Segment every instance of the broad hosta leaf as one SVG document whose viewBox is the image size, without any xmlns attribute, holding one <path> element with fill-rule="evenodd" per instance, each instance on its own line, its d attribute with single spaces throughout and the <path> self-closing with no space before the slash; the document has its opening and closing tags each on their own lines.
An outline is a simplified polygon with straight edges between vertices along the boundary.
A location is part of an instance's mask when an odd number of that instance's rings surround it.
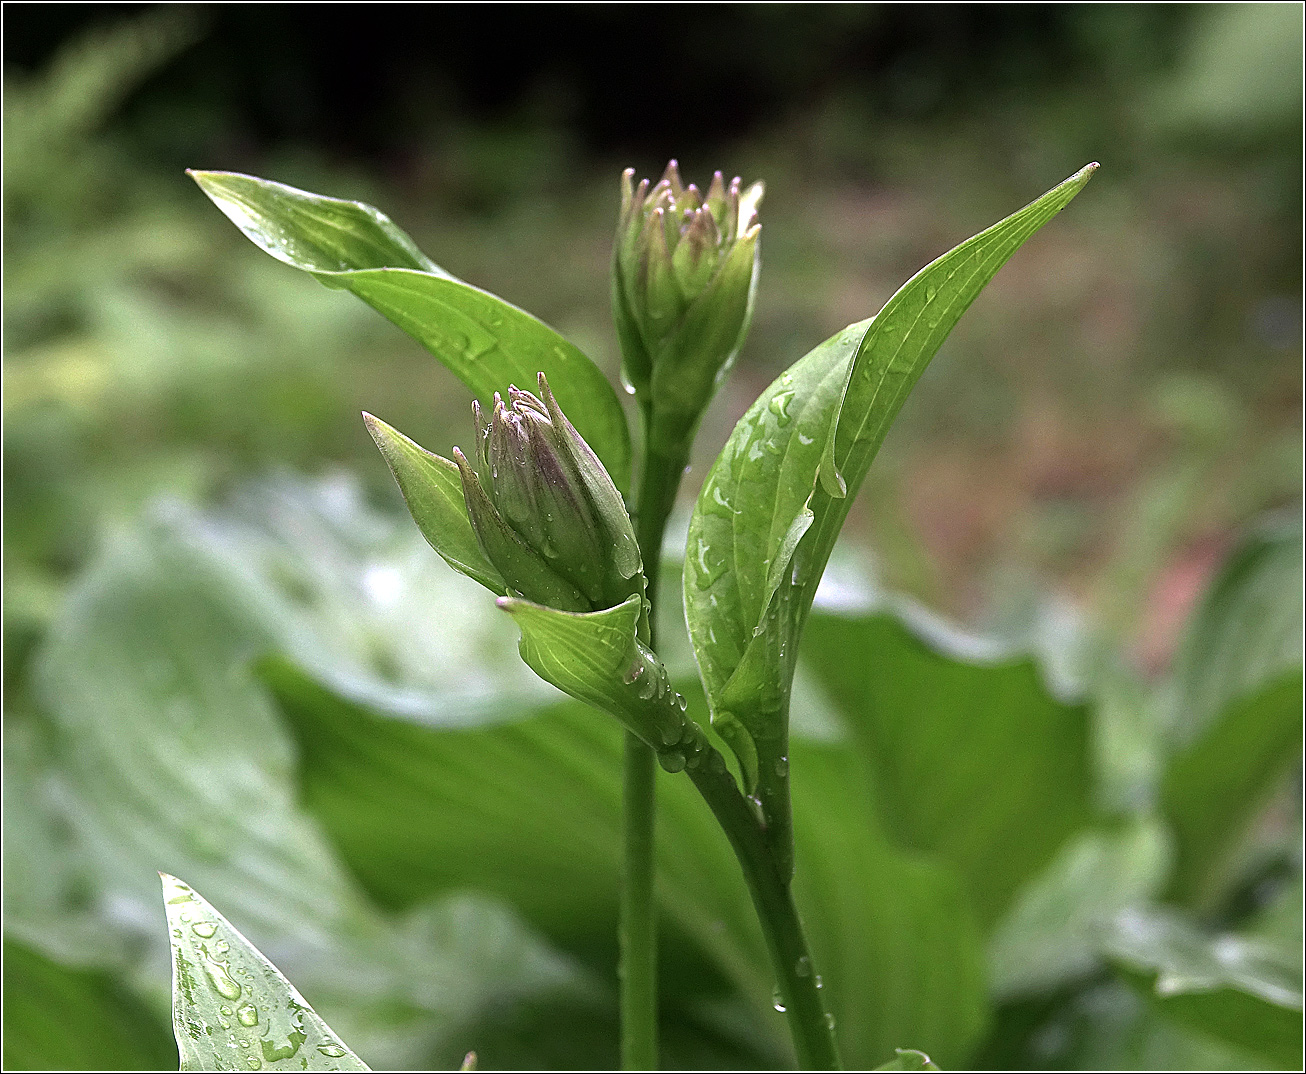
<svg viewBox="0 0 1306 1074">
<path fill-rule="evenodd" d="M 413 907 L 403 921 L 383 916 L 361 893 L 312 818 L 297 804 L 293 786 L 293 746 L 272 701 L 248 664 L 278 641 L 335 658 L 339 670 L 366 664 L 335 635 L 323 601 L 315 639 L 286 611 L 315 595 L 309 586 L 273 597 L 290 580 L 259 569 L 276 562 L 250 533 L 207 525 L 186 510 L 160 511 L 113 542 L 72 593 L 39 659 L 41 701 L 59 731 L 61 778 L 76 807 L 67 811 L 80 844 L 90 851 L 87 888 L 106 930 L 126 935 L 135 954 L 120 969 L 142 980 L 166 981 L 169 944 L 158 919 L 157 870 L 199 876 L 250 938 L 314 996 L 315 1005 L 368 1061 L 389 1067 L 426 1067 L 443 1048 L 454 1052 L 458 1026 L 489 1008 L 576 983 L 576 969 L 495 902 L 469 898 Z M 337 541 L 349 527 L 349 500 L 338 497 L 318 514 L 296 515 L 293 495 L 277 499 L 286 529 L 302 542 L 297 555 L 317 571 L 343 571 Z M 365 587 L 351 596 L 351 620 L 365 654 L 378 646 L 367 630 L 374 622 Z M 369 545 L 361 541 L 351 567 L 363 578 L 395 568 L 364 558 Z M 451 581 L 462 581 L 433 563 Z"/>
<path fill-rule="evenodd" d="M 687 618 L 715 723 L 739 755 L 750 781 L 757 781 L 779 843 L 784 843 L 784 775 L 787 697 L 803 621 L 848 508 L 906 395 L 966 308 L 1016 249 L 1075 196 L 1097 167 L 1090 165 L 1038 200 L 942 256 L 906 283 L 873 319 L 852 325 L 798 361 L 768 388 L 741 419 L 705 480 L 689 526 L 684 587 Z"/>
<path fill-rule="evenodd" d="M 1173 741 L 1181 747 L 1190 743 L 1234 703 L 1302 665 L 1303 613 L 1303 537 L 1300 517 L 1270 518 L 1244 539 L 1214 580 L 1189 626 L 1175 658 L 1167 720 Z"/>
<path fill-rule="evenodd" d="M 929 1056 L 922 1052 L 910 1049 L 903 1049 L 899 1048 L 895 1059 L 874 1069 L 884 1071 L 936 1071 L 940 1069 L 931 1060 Z"/>
<path fill-rule="evenodd" d="M 293 986 L 252 944 L 192 888 L 170 875 L 160 873 L 173 954 L 173 1024 L 183 1071 L 309 1070 L 314 1071 L 365 1071 L 370 1069 L 350 1051 Z"/>
<path fill-rule="evenodd" d="M 1020 894 L 991 938 L 989 965 L 993 990 L 1001 996 L 1048 991 L 1090 974 L 1100 963 L 1097 939 L 1100 928 L 1131 907 L 1145 904 L 1156 895 L 1165 879 L 1170 856 L 1165 834 L 1155 821 L 1138 819 L 1119 832 L 1087 831 L 1070 841 L 1044 870 Z"/>
<path fill-rule="evenodd" d="M 1049 689 L 1035 660 L 943 627 L 914 608 L 848 616 L 819 612 L 810 617 L 804 661 L 835 703 L 875 775 L 876 805 L 894 839 L 906 849 L 926 852 L 952 866 L 964 878 L 982 924 L 994 925 L 1019 887 L 1042 869 L 1061 845 L 1090 816 L 1091 772 L 1088 714 L 1084 705 L 1060 699 Z"/>
<path fill-rule="evenodd" d="M 455 463 L 432 453 L 370 414 L 364 414 L 365 423 L 398 483 L 413 517 L 429 544 L 455 569 L 499 594 L 507 593 L 507 586 L 499 572 L 484 556 L 468 517 L 459 471 Z"/>
<path fill-rule="evenodd" d="M 24 944 L 6 939 L 3 946 L 4 1008 L 3 1062 L 4 1070 L 175 1070 L 178 1056 L 164 1018 L 159 1017 L 118 980 L 103 970 L 72 969 L 50 959 Z"/>
<path fill-rule="evenodd" d="M 1302 533 L 1299 521 L 1290 520 L 1265 525 L 1243 543 L 1217 577 L 1196 615 L 1177 658 L 1171 731 L 1178 748 L 1165 767 L 1160 794 L 1162 809 L 1176 833 L 1178 859 L 1168 894 L 1198 907 L 1210 904 L 1231 881 L 1240 838 L 1299 759 L 1302 737 Z"/>
<path fill-rule="evenodd" d="M 385 904 L 400 908 L 452 887 L 472 886 L 508 900 L 555 941 L 588 957 L 613 958 L 620 852 L 621 733 L 616 723 L 574 701 L 477 728 L 459 727 L 457 713 L 433 713 L 426 727 L 349 702 L 282 660 L 263 668 L 300 738 L 303 800 L 324 823 L 359 879 Z M 932 1054 L 961 1065 L 982 1027 L 984 1007 L 979 938 L 958 881 L 944 870 L 895 852 L 878 830 L 866 771 L 854 751 L 799 740 L 794 743 L 795 808 L 802 846 L 795 890 L 847 1062 L 869 1067 L 905 1040 L 921 1043 Z M 747 1032 L 768 1052 L 787 1049 L 782 1019 L 770 1009 L 774 980 L 743 882 L 724 836 L 687 779 L 666 775 L 659 784 L 658 890 L 668 954 L 659 963 L 664 1011 L 714 1005 L 724 978 L 749 999 L 753 1013 Z M 687 691 L 690 715 L 703 719 L 701 692 Z"/>
<path fill-rule="evenodd" d="M 1116 919 L 1103 941 L 1106 952 L 1136 980 L 1149 988 L 1161 1015 L 1265 1056 L 1288 1069 L 1302 1068 L 1302 987 L 1300 964 L 1295 955 L 1261 939 L 1231 935 L 1207 936 L 1175 916 L 1133 911 Z"/>
<path fill-rule="evenodd" d="M 277 259 L 311 274 L 327 285 L 351 291 L 421 343 L 485 403 L 498 391 L 506 395 L 509 385 L 533 386 L 538 372 L 545 372 L 564 411 L 604 464 L 619 489 L 627 490 L 630 476 L 629 434 L 623 411 L 607 378 L 579 349 L 530 314 L 452 276 L 423 255 L 408 236 L 375 208 L 356 202 L 319 196 L 285 185 L 235 173 L 193 170 L 190 174 L 210 198 L 256 244 Z"/>
</svg>

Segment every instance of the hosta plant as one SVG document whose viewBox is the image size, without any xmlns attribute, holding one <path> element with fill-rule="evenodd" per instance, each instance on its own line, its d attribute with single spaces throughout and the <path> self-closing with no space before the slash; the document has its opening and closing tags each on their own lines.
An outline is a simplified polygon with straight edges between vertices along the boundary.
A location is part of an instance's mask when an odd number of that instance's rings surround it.
<svg viewBox="0 0 1306 1074">
<path fill-rule="evenodd" d="M 690 715 L 657 652 L 655 596 L 663 534 L 700 417 L 747 337 L 759 273 L 762 187 L 715 175 L 705 191 L 683 182 L 673 161 L 655 184 L 626 172 L 612 266 L 612 300 L 625 378 L 641 416 L 636 485 L 631 486 L 631 437 L 616 393 L 589 359 L 539 320 L 443 270 L 380 211 L 244 175 L 192 172 L 202 189 L 257 245 L 330 286 L 350 290 L 424 344 L 476 395 L 474 441 L 452 461 L 434 455 L 370 414 L 364 418 L 427 541 L 450 565 L 488 588 L 521 629 L 521 657 L 542 678 L 626 727 L 621 964 L 622 1055 L 627 1067 L 655 1066 L 654 758 L 667 773 L 684 773 L 707 803 L 736 854 L 757 913 L 776 978 L 775 1006 L 787 1013 L 796 1057 L 804 1067 L 833 1068 L 840 1064 L 834 1020 L 794 902 L 795 845 L 790 794 L 789 718 L 797 653 L 812 601 L 849 506 L 905 397 L 960 317 L 1006 260 L 1080 191 L 1097 166 L 1089 165 L 1040 198 L 929 264 L 900 289 L 876 316 L 851 325 L 794 363 L 745 413 L 706 477 L 689 525 L 684 571 L 684 610 L 710 713 L 710 730 Z"/>
</svg>

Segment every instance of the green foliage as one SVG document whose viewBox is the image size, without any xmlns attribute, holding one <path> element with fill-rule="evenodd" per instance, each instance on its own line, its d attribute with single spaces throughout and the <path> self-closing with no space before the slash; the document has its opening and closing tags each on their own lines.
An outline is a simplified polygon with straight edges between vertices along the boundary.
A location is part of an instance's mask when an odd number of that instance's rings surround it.
<svg viewBox="0 0 1306 1074">
<path fill-rule="evenodd" d="M 456 1067 L 473 1047 L 486 1067 L 614 1066 L 616 881 L 621 855 L 620 727 L 526 674 L 515 652 L 572 693 L 629 671 L 639 615 L 634 599 L 589 619 L 512 601 L 503 616 L 476 586 L 449 575 L 407 524 L 367 509 L 348 482 L 284 480 L 247 491 L 208 515 L 167 500 L 116 529 L 59 602 L 57 579 L 81 565 L 108 518 L 126 519 L 159 483 L 95 449 L 134 429 L 151 445 L 218 443 L 237 453 L 311 429 L 333 389 L 331 357 L 369 341 L 335 297 L 240 252 L 148 190 L 132 200 L 113 146 L 90 135 L 116 95 L 187 37 L 185 22 L 162 22 L 6 94 L 6 135 L 19 170 L 6 178 L 7 267 L 21 297 L 6 308 L 6 454 L 21 479 L 6 515 L 8 580 L 6 630 L 6 665 L 5 1068 L 168 1068 L 168 941 L 152 879 L 159 868 L 195 880 L 226 912 L 207 939 L 176 919 L 206 1041 L 219 1037 L 199 943 L 224 937 L 233 986 L 239 954 L 272 993 L 301 1000 L 241 932 L 279 964 L 366 1062 L 382 1068 Z M 1278 520 L 1250 534 L 1209 589 L 1171 671 L 1156 684 L 1098 675 L 1077 692 L 1054 686 L 1042 638 L 1014 646 L 957 632 L 892 595 L 838 608 L 815 592 L 850 502 L 911 383 L 997 264 L 1083 184 L 1085 173 L 915 276 L 879 314 L 817 348 L 761 396 L 705 483 L 687 549 L 685 598 L 708 694 L 665 647 L 628 686 L 683 694 L 695 734 L 725 733 L 773 820 L 792 781 L 796 901 L 810 936 L 811 963 L 848 1065 L 889 1069 L 949 1068 L 1301 1067 L 1301 819 L 1288 792 L 1301 750 L 1301 528 Z M 331 286 L 345 285 L 419 339 L 483 395 L 548 368 L 562 400 L 624 488 L 631 458 L 618 399 L 587 357 L 533 317 L 445 273 L 376 210 L 226 173 L 199 176 L 262 246 Z M 682 775 L 658 785 L 662 1044 L 666 1064 L 690 1068 L 775 1067 L 793 1059 L 774 1003 L 775 969 L 722 828 Z M 460 571 L 503 592 L 470 527 L 452 467 L 375 419 L 368 423 L 428 541 Z M 220 317 L 183 290 L 164 299 L 147 283 L 155 272 L 243 295 L 239 317 Z M 194 453 L 174 463 L 173 487 L 207 489 L 223 464 Z M 275 1065 L 302 1029 L 259 1012 Z M 1108 771 L 1124 708 L 1143 747 Z M 794 685 L 792 736 L 756 720 L 758 697 L 786 718 Z M 1197 469 L 1170 490 L 1191 503 Z"/>
<path fill-rule="evenodd" d="M 339 1039 L 276 968 L 193 889 L 176 878 L 161 873 L 173 958 L 173 1020 L 183 1071 L 313 1070 L 364 1071 L 369 1069 Z"/>
<path fill-rule="evenodd" d="M 531 315 L 450 275 L 421 254 L 411 240 L 378 210 L 360 203 L 318 196 L 281 184 L 233 173 L 191 172 L 203 190 L 250 239 L 275 258 L 311 274 L 328 286 L 349 290 L 415 338 L 459 378 L 479 398 L 489 401 L 497 391 L 506 397 L 511 385 L 534 385 L 541 370 L 554 382 L 563 408 L 603 462 L 620 489 L 629 486 L 630 448 L 626 422 L 612 387 L 594 364 L 576 347 Z"/>
</svg>

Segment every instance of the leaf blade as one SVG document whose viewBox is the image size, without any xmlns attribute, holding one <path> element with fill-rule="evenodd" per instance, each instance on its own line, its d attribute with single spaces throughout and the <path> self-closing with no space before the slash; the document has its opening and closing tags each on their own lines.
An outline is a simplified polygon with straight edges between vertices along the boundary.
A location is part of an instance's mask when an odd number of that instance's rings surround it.
<svg viewBox="0 0 1306 1074">
<path fill-rule="evenodd" d="M 198 893 L 172 875 L 160 873 L 173 953 L 173 1020 L 182 1071 L 217 1070 L 237 1071 L 260 1070 L 366 1071 L 370 1069 L 346 1046 L 275 966 Z"/>
<path fill-rule="evenodd" d="M 547 374 L 563 408 L 624 493 L 629 487 L 631 459 L 628 427 L 621 404 L 606 377 L 583 352 L 531 314 L 461 280 L 434 263 L 385 214 L 366 204 L 317 195 L 282 184 L 232 172 L 190 171 L 202 190 L 249 239 L 276 259 L 315 276 L 327 286 L 349 290 L 423 345 L 481 399 L 488 402 L 496 391 L 506 394 L 510 385 L 534 385 L 538 371 Z"/>
<path fill-rule="evenodd" d="M 768 761 L 782 757 L 787 728 L 787 702 L 800 634 L 820 577 L 852 500 L 905 397 L 956 322 L 1005 261 L 1079 192 L 1097 167 L 1091 164 L 1029 205 L 944 254 L 907 281 L 874 318 L 849 326 L 798 361 L 765 391 L 742 418 L 707 476 L 690 522 L 684 583 L 687 622 L 714 718 L 732 735 L 748 735 L 763 759 L 757 767 L 764 800 L 785 798 Z M 797 526 L 806 528 L 799 541 L 789 541 Z"/>
</svg>

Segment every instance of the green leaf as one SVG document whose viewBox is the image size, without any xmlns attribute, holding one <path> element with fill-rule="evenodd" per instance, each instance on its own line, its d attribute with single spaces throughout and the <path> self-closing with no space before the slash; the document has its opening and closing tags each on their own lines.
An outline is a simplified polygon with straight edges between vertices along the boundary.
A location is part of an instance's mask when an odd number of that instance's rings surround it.
<svg viewBox="0 0 1306 1074">
<path fill-rule="evenodd" d="M 671 763 L 668 748 L 678 744 L 685 734 L 684 698 L 670 686 L 664 665 L 636 638 L 645 599 L 636 593 L 621 604 L 602 611 L 587 613 L 564 612 L 515 598 L 501 597 L 497 603 L 514 618 L 521 630 L 520 656 L 543 679 L 565 692 L 618 718 L 625 726 L 662 755 L 665 763 Z M 677 755 L 683 768 L 684 753 Z"/>
<path fill-rule="evenodd" d="M 365 412 L 363 416 L 368 429 L 390 468 L 402 492 L 410 512 L 427 541 L 454 569 L 501 595 L 508 591 L 500 572 L 484 557 L 468 517 L 461 480 L 456 463 L 428 451 L 382 421 Z"/>
<path fill-rule="evenodd" d="M 3 1062 L 4 1070 L 175 1070 L 178 1056 L 165 1022 L 110 973 L 69 968 L 7 937 L 3 944 L 4 1009 Z"/>
<path fill-rule="evenodd" d="M 250 942 L 192 888 L 168 874 L 160 874 L 173 954 L 173 1024 L 183 1071 L 313 1070 L 318 1071 L 365 1071 L 369 1069 L 332 1031 L 294 987 Z"/>
<path fill-rule="evenodd" d="M 621 837 L 621 733 L 617 725 L 573 700 L 534 714 L 519 708 L 479 727 L 462 726 L 457 712 L 431 712 L 424 726 L 351 702 L 282 660 L 262 668 L 296 731 L 301 751 L 301 798 L 326 827 L 356 876 L 381 903 L 399 909 L 452 888 L 480 889 L 506 899 L 556 943 L 604 965 L 613 959 Z M 920 1041 L 932 1054 L 962 1065 L 982 1028 L 986 1009 L 979 937 L 960 885 L 948 871 L 897 851 L 885 839 L 874 816 L 868 773 L 854 750 L 795 740 L 793 765 L 804 774 L 796 786 L 795 814 L 803 848 L 794 888 L 846 1060 L 853 1066 L 871 1066 L 904 1040 Z M 710 1006 L 720 1001 L 723 979 L 748 999 L 752 1016 L 744 1033 L 785 1055 L 783 1023 L 771 1008 L 774 979 L 741 876 L 723 834 L 687 779 L 668 775 L 659 782 L 658 892 L 664 940 L 672 952 L 659 961 L 663 1011 Z M 706 718 L 700 691 L 687 691 L 691 717 Z"/>
<path fill-rule="evenodd" d="M 619 489 L 628 490 L 631 464 L 628 426 L 616 395 L 603 373 L 576 347 L 532 315 L 454 277 L 421 254 L 411 239 L 375 208 L 361 203 L 319 196 L 285 185 L 230 172 L 190 171 L 191 177 L 244 234 L 273 257 L 311 274 L 326 285 L 351 291 L 417 340 L 455 374 L 479 399 L 488 403 L 496 391 L 505 394 L 511 384 L 530 388 L 541 370 L 547 375 L 566 414 L 602 461 Z"/>
<path fill-rule="evenodd" d="M 1234 880 L 1240 840 L 1287 775 L 1298 764 L 1302 739 L 1302 550 L 1300 521 L 1287 520 L 1264 525 L 1239 547 L 1213 583 L 1189 629 L 1176 662 L 1170 736 L 1178 747 L 1165 768 L 1160 791 L 1161 808 L 1176 835 L 1177 863 L 1168 892 L 1171 898 L 1196 906 L 1209 907 Z"/>
<path fill-rule="evenodd" d="M 803 622 L 850 503 L 908 393 L 963 312 L 1016 249 L 1075 196 L 1097 167 L 1090 165 L 1030 205 L 943 255 L 906 283 L 873 319 L 850 326 L 800 359 L 763 393 L 739 422 L 705 480 L 689 528 L 684 586 L 687 620 L 716 725 L 738 753 L 750 783 L 757 780 L 774 828 L 784 829 L 785 778 L 775 766 L 785 755 L 788 694 Z"/>
<path fill-rule="evenodd" d="M 1097 935 L 1101 927 L 1126 909 L 1151 901 L 1164 882 L 1170 858 L 1165 832 L 1155 821 L 1139 818 L 1119 831 L 1086 831 L 1065 845 L 1045 870 L 1022 890 L 991 938 L 989 964 L 992 987 L 1000 996 L 1051 991 L 1090 974 L 1100 963 Z"/>
<path fill-rule="evenodd" d="M 40 700 L 59 733 L 61 789 L 75 802 L 68 816 L 89 856 L 86 887 L 106 932 L 125 932 L 133 951 L 116 968 L 135 979 L 166 964 L 168 944 L 164 930 L 137 924 L 157 918 L 157 870 L 199 877 L 250 938 L 313 995 L 315 1005 L 358 1050 L 384 1067 L 427 1067 L 434 1048 L 447 1047 L 460 1025 L 486 1010 L 582 983 L 586 978 L 493 900 L 452 894 L 439 904 L 414 904 L 402 920 L 381 913 L 360 891 L 314 820 L 297 802 L 294 786 L 294 747 L 273 700 L 249 667 L 254 657 L 280 641 L 314 652 L 340 674 L 364 662 L 335 632 L 328 601 L 292 573 L 280 574 L 271 525 L 214 523 L 175 507 L 155 512 L 112 542 L 70 594 L 38 661 Z M 335 584 L 355 634 L 344 636 L 367 656 L 376 652 L 374 601 L 361 581 L 395 569 L 376 553 L 390 528 L 363 537 L 341 488 L 328 489 L 312 512 L 283 485 L 271 516 L 300 542 L 290 557 L 307 575 L 344 574 Z M 452 583 L 469 585 L 436 563 L 413 532 L 410 544 L 432 568 Z M 396 616 L 393 653 L 413 623 Z M 302 621 L 289 613 L 308 602 L 314 611 Z M 429 614 L 457 623 L 449 608 L 435 608 Z M 510 650 L 512 631 L 497 634 Z M 383 600 L 385 612 L 403 611 Z"/>
<path fill-rule="evenodd" d="M 1259 939 L 1229 935 L 1206 936 L 1178 917 L 1135 911 L 1117 918 L 1103 940 L 1104 950 L 1138 982 L 1147 988 L 1158 1011 L 1167 1018 L 1193 1026 L 1203 1032 L 1267 1056 L 1290 1070 L 1302 1068 L 1302 991 L 1300 969 L 1291 954 Z"/>
<path fill-rule="evenodd" d="M 1054 695 L 1034 659 L 947 628 L 912 606 L 857 615 L 812 614 L 804 660 L 836 706 L 875 775 L 876 807 L 893 839 L 905 849 L 926 852 L 953 867 L 964 878 L 981 922 L 989 928 L 1001 917 L 1020 886 L 1040 872 L 1066 840 L 1091 816 L 1091 759 L 1087 708 Z"/>
<path fill-rule="evenodd" d="M 1233 704 L 1280 678 L 1281 673 L 1302 667 L 1303 605 L 1302 523 L 1299 517 L 1286 516 L 1267 519 L 1241 542 L 1210 586 L 1186 630 L 1174 663 L 1166 716 L 1172 741 L 1180 748 L 1191 743 Z"/>
<path fill-rule="evenodd" d="M 925 1053 L 915 1050 L 898 1048 L 896 1052 L 896 1058 L 873 1069 L 884 1071 L 936 1071 L 940 1070 Z"/>
</svg>

